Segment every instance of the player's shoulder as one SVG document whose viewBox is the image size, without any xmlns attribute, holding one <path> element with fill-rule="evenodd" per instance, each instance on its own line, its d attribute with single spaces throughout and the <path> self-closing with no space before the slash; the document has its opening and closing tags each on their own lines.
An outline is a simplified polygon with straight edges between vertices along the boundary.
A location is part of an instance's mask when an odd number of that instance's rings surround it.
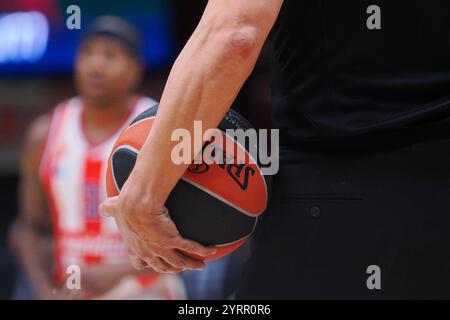
<svg viewBox="0 0 450 320">
<path fill-rule="evenodd" d="M 26 133 L 26 144 L 32 145 L 37 146 L 35 145 L 40 145 L 44 143 L 48 134 L 49 129 L 50 125 L 50 120 L 51 118 L 50 113 L 46 113 L 39 116 L 34 119 L 29 126 Z"/>
<path fill-rule="evenodd" d="M 36 117 L 32 122 L 31 122 L 26 131 L 23 142 L 22 147 L 21 157 L 22 169 L 26 171 L 30 170 L 37 173 L 41 151 L 45 145 L 49 130 L 50 124 L 50 117 L 48 113 Z"/>
<path fill-rule="evenodd" d="M 25 136 L 26 144 L 31 144 L 37 146 L 44 144 L 47 138 L 50 128 L 52 122 L 55 117 L 55 114 L 61 113 L 69 104 L 77 103 L 75 102 L 80 98 L 74 97 L 62 101 L 54 106 L 49 112 L 40 115 L 33 119 L 28 128 Z"/>
<path fill-rule="evenodd" d="M 57 104 L 52 108 L 50 114 L 54 117 L 57 113 L 62 113 L 68 109 L 79 109 L 83 107 L 83 103 L 81 97 L 77 96 L 75 96 L 64 100 Z"/>
</svg>

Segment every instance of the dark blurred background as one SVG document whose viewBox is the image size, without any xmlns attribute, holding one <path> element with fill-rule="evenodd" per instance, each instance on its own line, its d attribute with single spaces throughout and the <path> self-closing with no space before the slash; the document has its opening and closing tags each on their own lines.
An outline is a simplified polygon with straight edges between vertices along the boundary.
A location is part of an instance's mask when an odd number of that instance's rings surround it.
<svg viewBox="0 0 450 320">
<path fill-rule="evenodd" d="M 16 194 L 19 176 L 19 158 L 24 131 L 32 119 L 38 115 L 47 112 L 60 101 L 76 95 L 72 81 L 72 66 L 78 41 L 84 27 L 97 15 L 112 14 L 124 17 L 141 30 L 144 36 L 144 50 L 147 72 L 139 91 L 156 99 L 160 98 L 168 72 L 177 54 L 183 47 L 199 20 L 207 0 L 178 1 L 174 0 L 132 0 L 116 2 L 107 0 L 84 1 L 52 0 L 13 0 L 0 2 L 0 202 L 0 298 L 6 299 L 10 297 L 15 271 L 11 255 L 7 248 L 8 228 L 17 214 Z M 251 77 L 244 86 L 233 107 L 245 115 L 255 127 L 270 127 L 270 91 L 266 47 Z M 81 8 L 81 30 L 69 30 L 66 26 L 66 19 L 70 16 L 66 12 L 66 8 L 74 3 Z"/>
</svg>

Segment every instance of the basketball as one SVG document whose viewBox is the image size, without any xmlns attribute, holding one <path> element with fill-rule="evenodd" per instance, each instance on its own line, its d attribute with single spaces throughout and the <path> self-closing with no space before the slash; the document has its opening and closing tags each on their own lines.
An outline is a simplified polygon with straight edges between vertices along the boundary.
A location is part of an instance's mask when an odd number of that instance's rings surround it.
<svg viewBox="0 0 450 320">
<path fill-rule="evenodd" d="M 244 244 L 252 233 L 257 223 L 258 216 L 265 211 L 269 199 L 270 183 L 269 176 L 262 175 L 260 166 L 250 153 L 249 143 L 240 143 L 239 139 L 227 135 L 226 130 L 235 130 L 240 129 L 244 131 L 253 128 L 242 115 L 231 109 L 218 126 L 227 147 L 216 146 L 223 152 L 224 158 L 229 159 L 230 153 L 240 160 L 223 163 L 193 162 L 188 168 L 169 196 L 165 204 L 169 211 L 169 215 L 174 222 L 182 236 L 206 246 L 213 246 L 217 249 L 214 255 L 203 258 L 203 260 L 214 260 L 229 254 Z M 158 109 L 157 105 L 141 113 L 120 135 L 113 148 L 108 162 L 106 187 L 108 197 L 117 196 L 134 166 L 138 154 L 150 131 Z M 213 144 L 215 141 L 208 141 L 203 147 Z"/>
</svg>

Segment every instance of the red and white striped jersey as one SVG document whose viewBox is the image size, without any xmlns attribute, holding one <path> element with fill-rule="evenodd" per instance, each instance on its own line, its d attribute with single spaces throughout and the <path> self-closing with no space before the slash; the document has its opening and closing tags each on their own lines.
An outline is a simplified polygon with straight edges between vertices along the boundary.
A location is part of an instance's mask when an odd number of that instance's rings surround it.
<svg viewBox="0 0 450 320">
<path fill-rule="evenodd" d="M 90 142 L 84 131 L 83 124 L 84 105 L 81 98 L 75 97 L 60 104 L 53 110 L 50 122 L 48 137 L 44 147 L 40 164 L 40 176 L 48 196 L 51 209 L 54 234 L 55 274 L 58 282 L 64 281 L 66 268 L 70 265 L 86 266 L 100 263 L 111 264 L 129 261 L 126 247 L 113 219 L 100 217 L 98 213 L 98 206 L 106 198 L 105 177 L 108 158 L 114 143 L 122 130 L 139 114 L 156 103 L 153 99 L 146 97 L 136 97 L 133 108 L 117 130 L 107 140 L 95 144 Z"/>
</svg>

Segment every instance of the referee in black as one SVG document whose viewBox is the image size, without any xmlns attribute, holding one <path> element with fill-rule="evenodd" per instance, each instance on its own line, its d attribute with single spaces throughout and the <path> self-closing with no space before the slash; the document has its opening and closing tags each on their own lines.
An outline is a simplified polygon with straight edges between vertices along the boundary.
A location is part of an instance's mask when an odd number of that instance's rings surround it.
<svg viewBox="0 0 450 320">
<path fill-rule="evenodd" d="M 180 248 L 203 256 L 210 253 L 209 249 L 181 237 L 164 209 L 164 201 L 187 167 L 173 165 L 168 157 L 172 146 L 168 138 L 172 130 L 182 127 L 192 131 L 192 120 L 202 120 L 204 130 L 217 125 L 250 73 L 265 39 L 272 41 L 272 67 L 273 125 L 280 130 L 280 172 L 275 178 L 272 200 L 255 233 L 253 252 L 241 283 L 238 298 L 450 298 L 450 10 L 448 1 L 362 0 L 210 0 L 200 23 L 175 63 L 165 89 L 155 124 L 131 177 L 120 196 L 103 203 L 102 212 L 115 217 L 131 250 L 140 260 L 139 267 L 148 266 L 164 272 L 175 272 L 189 268 L 203 268 L 201 263 L 178 253 Z"/>
</svg>

